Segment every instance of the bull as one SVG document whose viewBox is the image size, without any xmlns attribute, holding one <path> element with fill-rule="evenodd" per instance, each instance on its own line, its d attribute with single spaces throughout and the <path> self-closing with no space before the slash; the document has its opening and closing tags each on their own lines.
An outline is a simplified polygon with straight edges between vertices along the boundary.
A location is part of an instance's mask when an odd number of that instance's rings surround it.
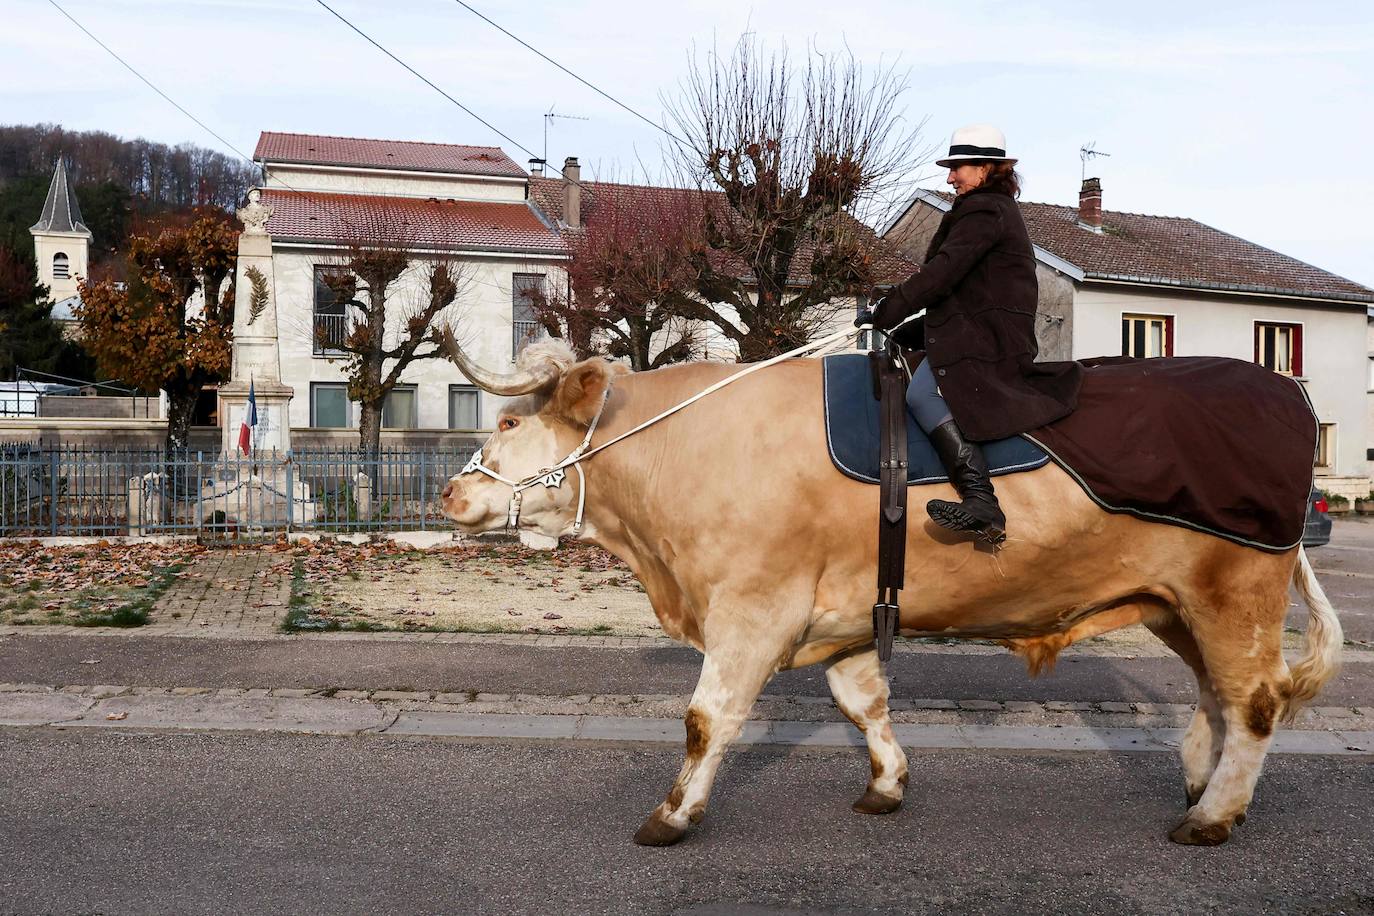
<svg viewBox="0 0 1374 916">
<path fill-rule="evenodd" d="M 554 340 L 527 347 L 514 373 L 495 374 L 474 363 L 448 334 L 447 353 L 481 389 L 514 398 L 503 407 L 495 431 L 472 464 L 443 488 L 441 509 L 463 533 L 481 533 L 511 524 L 547 545 L 576 534 L 626 561 L 643 585 L 664 631 L 703 653 L 700 676 L 685 716 L 686 754 L 679 776 L 633 837 L 640 845 L 673 845 L 702 817 L 718 766 L 765 684 L 779 670 L 822 663 L 836 705 L 866 737 L 872 776 L 853 810 L 878 815 L 898 809 L 908 777 L 907 759 L 891 728 L 888 683 L 873 645 L 871 619 L 879 489 L 844 477 L 826 460 L 819 360 L 797 359 L 771 366 L 550 475 L 567 458 L 610 441 L 740 370 L 731 364 L 689 363 L 637 374 L 598 358 L 579 361 Z M 997 550 L 962 539 L 927 521 L 908 530 L 906 588 L 916 596 L 901 609 L 900 634 L 998 640 L 1027 659 L 1032 674 L 1051 666 L 1058 651 L 1079 640 L 1137 623 L 1145 625 L 1193 670 L 1199 699 L 1180 748 L 1188 808 L 1169 838 L 1183 844 L 1220 845 L 1244 819 L 1277 722 L 1293 716 L 1335 672 L 1343 645 L 1340 624 L 1301 548 L 1269 553 L 1193 530 L 1105 512 L 1056 464 L 999 479 L 998 493 L 1010 521 L 1008 541 Z M 1310 608 L 1303 653 L 1290 669 L 1280 645 L 1291 582 Z M 922 486 L 911 502 L 954 497 L 948 484 Z"/>
</svg>

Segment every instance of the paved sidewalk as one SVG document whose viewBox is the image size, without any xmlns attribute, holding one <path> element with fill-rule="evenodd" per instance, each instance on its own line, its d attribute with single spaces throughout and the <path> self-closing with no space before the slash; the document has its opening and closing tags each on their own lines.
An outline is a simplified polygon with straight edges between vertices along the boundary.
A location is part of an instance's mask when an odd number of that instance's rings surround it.
<svg viewBox="0 0 1374 916">
<path fill-rule="evenodd" d="M 155 605 L 148 625 L 137 630 L 146 634 L 200 632 L 206 635 L 229 635 L 270 634 L 278 632 L 287 612 L 291 595 L 290 576 L 271 570 L 282 559 L 278 553 L 260 549 L 222 549 L 207 551 L 198 558 L 192 567 L 181 575 Z"/>
</svg>

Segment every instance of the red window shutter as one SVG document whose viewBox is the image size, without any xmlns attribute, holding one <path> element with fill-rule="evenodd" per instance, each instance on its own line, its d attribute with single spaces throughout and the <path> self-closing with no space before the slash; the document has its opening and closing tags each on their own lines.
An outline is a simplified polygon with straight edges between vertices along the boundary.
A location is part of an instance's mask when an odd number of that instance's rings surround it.
<svg viewBox="0 0 1374 916">
<path fill-rule="evenodd" d="M 1174 318 L 1171 316 L 1165 318 L 1165 351 L 1163 355 L 1171 358 L 1174 354 Z"/>
<path fill-rule="evenodd" d="M 1292 342 L 1293 352 L 1291 364 L 1293 377 L 1303 377 L 1303 325 L 1293 325 L 1292 338 Z"/>
<path fill-rule="evenodd" d="M 1254 356 L 1253 360 L 1256 364 L 1260 364 L 1261 360 L 1261 349 L 1262 327 L 1261 323 L 1255 321 L 1253 329 Z"/>
</svg>

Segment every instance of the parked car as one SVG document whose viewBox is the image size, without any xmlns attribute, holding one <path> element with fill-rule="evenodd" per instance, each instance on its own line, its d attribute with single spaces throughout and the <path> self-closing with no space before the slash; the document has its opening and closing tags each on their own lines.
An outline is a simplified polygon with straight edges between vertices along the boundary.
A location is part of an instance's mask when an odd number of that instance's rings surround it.
<svg viewBox="0 0 1374 916">
<path fill-rule="evenodd" d="M 1325 498 L 1319 490 L 1314 488 L 1310 491 L 1302 543 L 1303 547 L 1313 547 L 1326 545 L 1331 540 L 1332 521 L 1328 513 L 1329 506 Z"/>
</svg>

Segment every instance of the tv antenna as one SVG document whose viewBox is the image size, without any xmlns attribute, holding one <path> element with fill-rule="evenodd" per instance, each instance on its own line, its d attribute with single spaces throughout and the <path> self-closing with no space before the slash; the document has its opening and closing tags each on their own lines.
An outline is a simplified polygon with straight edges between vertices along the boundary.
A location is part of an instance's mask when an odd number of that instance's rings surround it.
<svg viewBox="0 0 1374 916">
<path fill-rule="evenodd" d="M 1080 147 L 1080 157 L 1082 164 L 1082 170 L 1081 179 L 1086 180 L 1086 164 L 1092 159 L 1100 157 L 1106 157 L 1110 158 L 1111 154 L 1096 150 L 1096 141 L 1091 141 Z"/>
<path fill-rule="evenodd" d="M 543 151 L 544 161 L 547 162 L 548 155 L 547 150 L 548 133 L 550 122 L 554 119 L 589 121 L 588 117 L 563 114 L 554 112 L 556 105 L 550 107 L 549 111 L 543 115 L 544 123 L 544 142 Z"/>
</svg>

